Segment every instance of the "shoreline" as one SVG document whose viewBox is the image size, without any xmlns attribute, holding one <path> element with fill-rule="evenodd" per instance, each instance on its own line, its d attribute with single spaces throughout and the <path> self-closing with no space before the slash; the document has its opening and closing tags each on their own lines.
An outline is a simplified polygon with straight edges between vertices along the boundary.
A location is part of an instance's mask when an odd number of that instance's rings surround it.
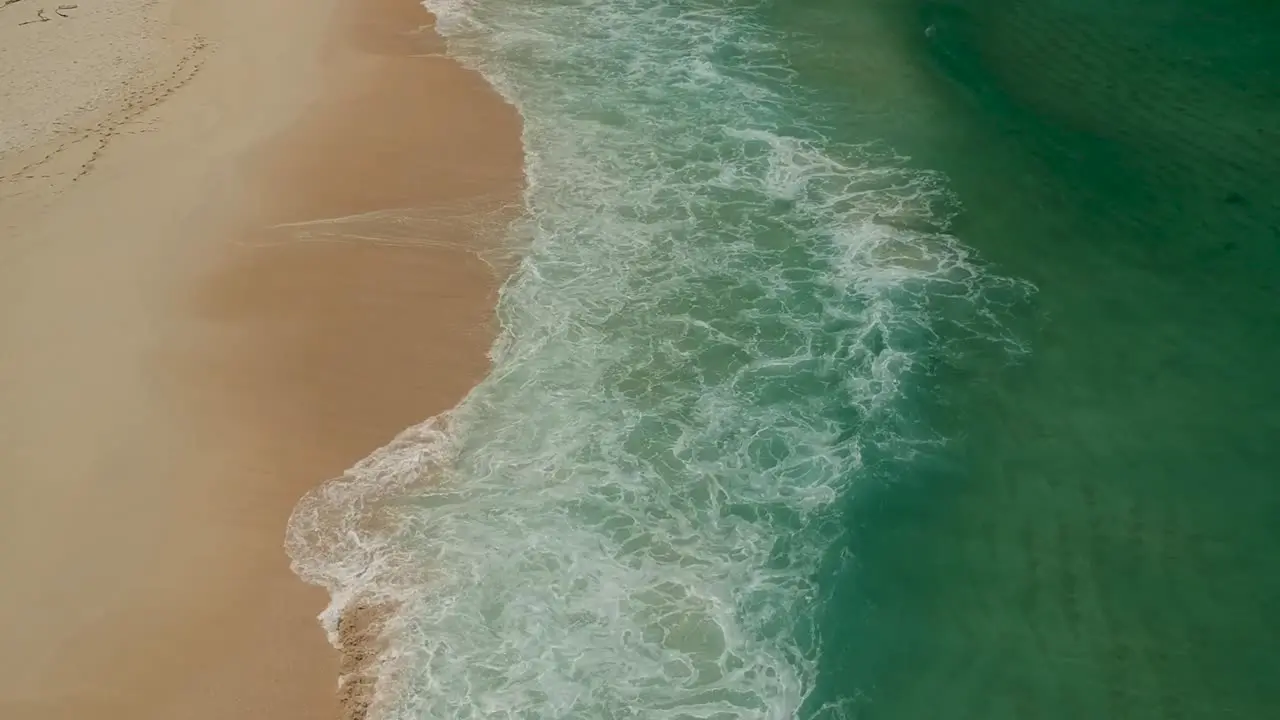
<svg viewBox="0 0 1280 720">
<path fill-rule="evenodd" d="M 147 9 L 167 43 L 119 93 L 126 103 L 74 116 L 92 122 L 80 135 L 58 134 L 41 150 L 0 155 L 0 380 L 3 477 L 0 568 L 13 581 L 0 590 L 0 619 L 10 632 L 11 651 L 0 664 L 0 714 L 7 718 L 360 718 L 362 702 L 335 694 L 339 672 L 351 661 L 330 650 L 315 616 L 324 605 L 323 592 L 292 576 L 282 545 L 286 519 L 305 491 L 342 472 L 402 430 L 455 404 L 486 371 L 498 277 L 477 253 L 518 206 L 523 178 L 518 116 L 479 76 L 444 57 L 428 13 L 412 0 L 328 0 L 324 3 L 177 0 Z M 18 42 L 52 42 L 53 22 L 34 28 L 47 36 Z M 0 39 L 21 38 L 0 26 Z"/>
</svg>

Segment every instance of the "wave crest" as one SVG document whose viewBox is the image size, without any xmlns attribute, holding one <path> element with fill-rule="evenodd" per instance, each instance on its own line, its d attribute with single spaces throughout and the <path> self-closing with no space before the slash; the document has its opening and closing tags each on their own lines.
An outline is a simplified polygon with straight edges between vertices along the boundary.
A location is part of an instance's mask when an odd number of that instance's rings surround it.
<svg viewBox="0 0 1280 720">
<path fill-rule="evenodd" d="M 334 600 L 322 618 L 336 643 L 340 614 L 354 603 L 390 603 L 376 715 L 387 718 L 792 718 L 812 688 L 820 652 L 815 577 L 822 556 L 839 534 L 839 502 L 857 489 L 864 451 L 903 453 L 935 439 L 902 411 L 903 385 L 929 374 L 936 358 L 980 342 L 1018 350 L 1001 323 L 1003 312 L 1031 289 L 990 274 L 945 229 L 956 206 L 940 179 L 877 147 L 840 145 L 794 112 L 808 101 L 793 83 L 775 39 L 741 6 L 625 0 L 606 3 L 430 3 L 455 54 L 484 73 L 524 115 L 528 181 L 526 216 L 512 231 L 523 257 L 502 291 L 492 373 L 454 410 L 407 431 L 347 474 L 304 498 L 291 521 L 287 545 L 302 578 L 328 588 Z"/>
</svg>

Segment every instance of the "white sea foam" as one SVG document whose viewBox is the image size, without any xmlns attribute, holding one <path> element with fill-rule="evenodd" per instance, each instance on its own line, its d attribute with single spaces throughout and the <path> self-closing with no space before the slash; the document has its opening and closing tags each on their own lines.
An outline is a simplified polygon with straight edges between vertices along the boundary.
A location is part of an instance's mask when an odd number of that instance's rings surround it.
<svg viewBox="0 0 1280 720">
<path fill-rule="evenodd" d="M 380 718 L 654 718 L 794 718 L 813 686 L 820 648 L 813 622 L 818 563 L 838 531 L 838 503 L 857 483 L 863 450 L 914 441 L 895 420 L 902 384 L 921 372 L 921 352 L 936 344 L 938 324 L 960 324 L 976 334 L 994 331 L 991 289 L 1022 290 L 982 273 L 955 238 L 912 228 L 946 225 L 949 202 L 938 178 L 870 146 L 839 145 L 790 114 L 800 99 L 768 31 L 754 23 L 749 9 L 647 0 L 522 4 L 476 0 L 429 2 L 456 55 L 483 72 L 524 116 L 528 180 L 526 216 L 513 230 L 525 255 L 502 292 L 492 374 L 456 409 L 416 427 L 298 504 L 286 540 L 298 574 L 329 589 L 334 601 L 323 618 L 330 631 L 351 601 L 395 603 L 376 712 Z M 935 292 L 952 301 L 936 308 Z"/>
</svg>

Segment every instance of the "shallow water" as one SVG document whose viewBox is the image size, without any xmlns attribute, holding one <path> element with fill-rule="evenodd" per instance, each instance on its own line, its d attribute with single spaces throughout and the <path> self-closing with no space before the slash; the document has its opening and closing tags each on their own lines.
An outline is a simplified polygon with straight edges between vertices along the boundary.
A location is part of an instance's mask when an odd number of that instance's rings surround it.
<svg viewBox="0 0 1280 720">
<path fill-rule="evenodd" d="M 493 373 L 453 412 L 414 429 L 299 506 L 288 539 L 299 573 L 334 592 L 334 612 L 359 595 L 400 602 L 379 705 L 392 718 L 1264 717 L 1273 709 L 1279 585 L 1265 570 L 1277 533 L 1276 455 L 1280 309 L 1276 302 L 1276 108 L 1266 8 L 1243 2 L 1217 8 L 1213 30 L 1154 4 L 893 1 L 738 3 L 719 1 L 514 2 L 430 1 L 453 53 L 483 72 L 523 112 L 528 168 L 527 214 L 508 237 L 523 259 L 503 291 Z"/>
</svg>

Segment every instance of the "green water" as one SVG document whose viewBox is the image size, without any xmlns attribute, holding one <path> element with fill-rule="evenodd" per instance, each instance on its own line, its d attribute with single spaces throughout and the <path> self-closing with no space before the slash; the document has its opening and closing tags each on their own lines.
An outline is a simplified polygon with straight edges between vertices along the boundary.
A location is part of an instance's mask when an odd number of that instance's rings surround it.
<svg viewBox="0 0 1280 720">
<path fill-rule="evenodd" d="M 1280 81 L 1280 12 L 1261 2 L 922 0 L 428 0 L 453 55 L 484 74 L 522 113 L 527 180 L 524 215 L 505 238 L 518 261 L 502 290 L 491 374 L 455 409 L 413 428 L 298 504 L 286 542 L 297 572 L 331 591 L 330 630 L 348 604 L 370 598 L 398 609 L 387 621 L 375 720 L 949 720 L 1280 717 L 1280 579 L 1272 559 L 1280 539 Z"/>
<path fill-rule="evenodd" d="M 861 718 L 1280 718 L 1280 385 L 1280 6 L 1263 2 L 955 0 L 929 3 L 887 0 L 797 1 L 775 8 L 777 23 L 822 38 L 794 56 L 803 79 L 842 99 L 853 135 L 874 129 L 922 165 L 944 171 L 966 209 L 953 230 L 1006 273 L 1033 281 L 1040 289 L 1020 329 L 1033 350 L 1018 366 L 960 367 L 942 384 L 933 419 L 951 441 L 942 452 L 850 509 L 852 569 L 833 582 L 819 697 L 841 700 Z"/>
</svg>

